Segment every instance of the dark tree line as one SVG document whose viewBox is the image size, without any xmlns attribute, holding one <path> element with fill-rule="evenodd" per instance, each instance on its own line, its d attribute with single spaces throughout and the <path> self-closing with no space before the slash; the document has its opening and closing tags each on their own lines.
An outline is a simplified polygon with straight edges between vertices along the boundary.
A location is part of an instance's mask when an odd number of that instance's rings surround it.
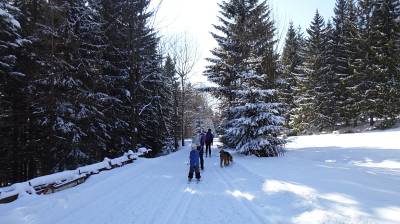
<svg viewBox="0 0 400 224">
<path fill-rule="evenodd" d="M 372 127 L 387 128 L 393 126 L 400 113 L 400 2 L 396 0 L 337 0 L 332 20 L 326 21 L 317 11 L 305 35 L 291 23 L 287 35 L 283 51 L 279 59 L 276 50 L 276 34 L 268 3 L 260 0 L 225 0 L 220 3 L 219 23 L 214 26 L 215 30 L 212 34 L 218 45 L 212 52 L 205 75 L 218 86 L 204 89 L 211 92 L 221 101 L 223 138 L 225 144 L 247 154 L 255 154 L 259 156 L 274 156 L 280 153 L 283 141 L 276 137 L 281 133 L 283 124 L 292 134 L 313 133 L 336 130 L 343 127 L 349 127 L 368 122 Z"/>
<path fill-rule="evenodd" d="M 281 73 L 285 81 L 282 87 L 281 98 L 287 106 L 287 126 L 296 133 L 314 133 L 324 131 L 331 131 L 341 127 L 355 126 L 362 122 L 369 122 L 371 126 L 385 128 L 393 126 L 400 113 L 400 2 L 396 0 L 337 0 L 332 21 L 325 22 L 323 17 L 317 12 L 305 36 L 291 24 L 287 33 L 286 42 L 281 59 Z"/>
<path fill-rule="evenodd" d="M 134 150 L 141 145 L 153 149 L 152 155 L 177 149 L 182 124 L 179 120 L 180 112 L 179 106 L 181 91 L 177 78 L 174 61 L 159 51 L 159 37 L 149 22 L 153 14 L 149 7 L 150 0 L 16 0 L 12 1 L 0 0 L 0 172 L 0 185 L 22 181 L 38 176 L 99 161 L 106 157 L 116 157 L 128 150 Z"/>
</svg>

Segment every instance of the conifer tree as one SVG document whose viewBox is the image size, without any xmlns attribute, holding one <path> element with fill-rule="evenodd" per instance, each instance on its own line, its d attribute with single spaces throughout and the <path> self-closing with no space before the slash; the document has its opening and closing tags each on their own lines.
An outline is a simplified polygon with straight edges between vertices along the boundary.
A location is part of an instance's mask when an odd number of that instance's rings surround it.
<svg viewBox="0 0 400 224">
<path fill-rule="evenodd" d="M 42 147 L 47 148 L 47 152 L 49 169 L 62 170 L 75 167 L 80 164 L 98 160 L 106 154 L 100 151 L 106 149 L 107 126 L 101 111 L 102 101 L 108 96 L 96 90 L 97 83 L 101 82 L 102 78 L 98 76 L 100 54 L 98 38 L 100 28 L 97 24 L 95 11 L 91 9 L 83 2 L 72 0 L 68 1 L 50 1 L 43 6 L 50 19 L 43 21 L 45 26 L 51 32 L 43 32 L 40 28 L 33 34 L 42 39 L 42 47 L 38 48 L 39 60 L 43 63 L 38 73 L 33 76 L 31 89 L 34 93 L 33 98 L 34 103 L 32 107 L 35 114 L 36 127 L 43 129 L 37 137 L 43 143 Z"/>
<path fill-rule="evenodd" d="M 286 37 L 285 44 L 283 49 L 281 61 L 282 65 L 281 88 L 281 98 L 285 105 L 287 112 L 285 117 L 287 129 L 291 123 L 291 117 L 293 117 L 293 109 L 295 108 L 294 101 L 295 92 L 297 87 L 297 75 L 299 72 L 298 68 L 303 64 L 301 53 L 303 46 L 303 38 L 299 30 L 295 29 L 293 24 L 291 21 Z"/>
<path fill-rule="evenodd" d="M 398 104 L 398 99 L 397 95 L 398 83 L 396 79 L 398 72 L 397 68 L 399 51 L 395 44 L 399 27 L 396 21 L 396 9 L 397 1 L 389 1 L 379 0 L 375 1 L 359 0 L 359 22 L 360 38 L 357 39 L 357 47 L 363 54 L 358 55 L 358 59 L 354 62 L 355 77 L 356 83 L 353 88 L 356 92 L 358 99 L 357 107 L 360 108 L 360 117 L 369 118 L 371 127 L 374 124 L 375 118 L 382 118 L 386 121 L 382 125 L 387 127 L 393 125 L 394 117 L 398 114 L 397 107 L 392 107 Z"/>
<path fill-rule="evenodd" d="M 101 21 L 98 2 L 92 0 L 89 5 L 85 2 L 74 0 L 70 0 L 67 10 L 68 14 L 68 22 L 61 28 L 69 31 L 68 37 L 72 40 L 66 42 L 71 44 L 66 46 L 72 50 L 70 55 L 71 65 L 76 68 L 74 72 L 82 84 L 80 88 L 81 92 L 78 94 L 72 94 L 75 102 L 80 102 L 75 106 L 77 115 L 74 119 L 84 134 L 80 139 L 78 146 L 79 150 L 95 161 L 100 160 L 107 156 L 114 157 L 122 152 L 114 150 L 111 152 L 107 146 L 110 134 L 110 126 L 103 112 L 111 100 L 115 101 L 103 88 L 106 81 L 102 73 L 102 69 L 104 62 L 102 58 L 102 49 L 104 42 L 104 38 L 101 28 Z M 80 161 L 77 157 L 73 161 Z"/>
<path fill-rule="evenodd" d="M 342 84 L 346 93 L 346 98 L 343 102 L 342 107 L 342 111 L 345 111 L 342 114 L 342 119 L 345 123 L 352 119 L 353 122 L 353 126 L 356 126 L 358 121 L 360 118 L 360 111 L 357 105 L 357 93 L 354 89 L 355 84 L 358 83 L 356 74 L 355 73 L 354 65 L 362 53 L 358 48 L 357 40 L 360 38 L 360 31 L 358 25 L 357 8 L 355 2 L 352 0 L 348 0 L 347 4 L 347 16 L 345 21 L 345 25 L 347 33 L 345 44 L 345 48 L 347 52 L 347 63 L 349 72 L 348 76 L 340 77 Z M 343 117 L 347 117 L 344 120 Z"/>
<path fill-rule="evenodd" d="M 334 54 L 337 45 L 334 41 L 334 30 L 333 26 L 329 20 L 323 32 L 322 38 L 323 44 L 321 59 L 322 65 L 319 71 L 315 81 L 315 98 L 314 98 L 316 107 L 314 108 L 317 114 L 317 115 L 314 121 L 315 123 L 313 126 L 317 128 L 318 131 L 326 130 L 331 132 L 333 130 L 337 120 L 338 115 L 337 111 L 339 107 L 338 105 L 340 100 L 336 94 L 339 84 L 337 74 L 335 74 L 335 64 L 337 59 Z"/>
<path fill-rule="evenodd" d="M 131 116 L 130 105 L 133 95 L 133 94 L 127 86 L 129 82 L 129 69 L 128 65 L 129 61 L 129 47 L 127 43 L 128 39 L 127 40 L 126 28 L 124 22 L 122 10 L 128 6 L 124 5 L 124 1 L 119 0 L 115 1 L 107 0 L 100 0 L 100 13 L 102 20 L 101 27 L 105 40 L 105 44 L 102 52 L 104 64 L 102 70 L 103 75 L 107 82 L 105 83 L 104 90 L 111 96 L 116 99 L 109 104 L 104 112 L 111 127 L 110 140 L 108 147 L 115 149 L 127 150 L 133 148 L 133 135 L 135 129 L 130 122 Z"/>
<path fill-rule="evenodd" d="M 400 110 L 398 106 L 400 101 L 399 96 L 399 74 L 398 63 L 400 59 L 400 50 L 396 44 L 400 28 L 397 20 L 396 9 L 400 3 L 395 0 L 377 0 L 372 12 L 371 25 L 372 30 L 371 37 L 375 44 L 373 46 L 373 56 L 374 60 L 372 65 L 374 73 L 370 80 L 376 84 L 373 88 L 375 89 L 377 95 L 375 95 L 375 108 L 377 116 L 384 119 L 383 127 L 389 127 L 394 125 L 396 116 L 399 114 Z"/>
<path fill-rule="evenodd" d="M 161 66 L 161 58 L 157 52 L 158 39 L 155 32 L 148 24 L 152 12 L 148 10 L 149 0 L 131 1 L 116 1 L 104 0 L 102 3 L 102 14 L 104 21 L 103 29 L 108 43 L 104 52 L 105 60 L 108 61 L 104 70 L 105 74 L 112 82 L 113 96 L 119 99 L 119 103 L 110 112 L 115 120 L 113 123 L 113 133 L 111 137 L 116 148 L 130 149 L 142 145 L 148 146 L 156 152 L 160 150 L 161 144 L 160 129 L 156 129 L 161 119 L 153 119 L 159 110 L 157 104 L 158 94 L 155 89 L 160 82 Z"/>
<path fill-rule="evenodd" d="M 166 136 L 165 131 L 158 128 L 160 123 L 163 119 L 158 115 L 155 120 L 153 114 L 157 114 L 157 106 L 158 90 L 160 85 L 164 82 L 162 74 L 162 58 L 157 51 L 158 39 L 157 34 L 150 25 L 149 22 L 153 12 L 148 10 L 150 0 L 140 0 L 138 1 L 131 1 L 132 9 L 126 12 L 128 28 L 129 57 L 129 83 L 128 87 L 132 95 L 132 100 L 129 105 L 132 109 L 131 117 L 132 115 L 131 123 L 134 128 L 135 134 L 133 140 L 134 146 L 139 143 L 151 148 L 154 154 L 161 150 L 165 141 L 163 135 Z"/>
<path fill-rule="evenodd" d="M 348 22 L 347 24 L 348 16 L 348 7 L 347 0 L 336 0 L 336 5 L 334 11 L 335 14 L 333 18 L 334 25 L 334 29 L 332 38 L 335 46 L 332 50 L 333 55 L 335 62 L 332 68 L 335 74 L 335 98 L 336 104 L 334 108 L 337 114 L 335 117 L 335 123 L 341 121 L 346 120 L 347 126 L 349 122 L 349 116 L 350 115 L 346 114 L 345 105 L 346 100 L 349 96 L 349 93 L 347 93 L 346 82 L 345 80 L 349 77 L 350 73 L 349 65 L 348 61 L 349 57 L 348 51 L 349 31 Z"/>
<path fill-rule="evenodd" d="M 170 109 L 168 109 L 169 117 L 169 121 L 168 119 L 170 133 L 173 137 L 175 150 L 178 149 L 179 144 L 178 142 L 180 134 L 179 131 L 180 130 L 179 125 L 179 93 L 179 83 L 176 76 L 175 66 L 172 58 L 168 55 L 166 58 L 164 66 L 164 73 L 166 77 L 167 87 L 170 92 L 168 98 L 164 99 L 167 104 L 169 105 Z"/>
<path fill-rule="evenodd" d="M 231 128 L 227 130 L 233 138 L 230 140 L 234 142 L 238 151 L 245 154 L 252 154 L 263 157 L 270 156 L 278 156 L 283 149 L 281 145 L 285 142 L 277 138 L 277 134 L 282 130 L 282 126 L 284 122 L 284 118 L 279 114 L 283 111 L 280 104 L 273 101 L 276 91 L 272 89 L 264 89 L 264 83 L 263 74 L 257 73 L 257 71 L 261 65 L 261 57 L 256 57 L 252 51 L 246 62 L 247 68 L 241 75 L 241 87 L 235 93 L 235 106 L 230 109 L 234 119 L 229 121 Z"/>
<path fill-rule="evenodd" d="M 162 58 L 157 49 L 158 41 L 157 34 L 149 23 L 152 13 L 149 9 L 150 0 L 90 0 L 84 1 L 72 0 L 62 1 L 58 0 L 6 1 L 0 0 L 1 41 L 0 54 L 0 122 L 1 150 L 6 150 L 7 159 L 0 158 L 0 166 L 3 171 L 3 160 L 11 161 L 4 167 L 14 173 L 8 174 L 9 182 L 21 181 L 35 176 L 72 168 L 101 160 L 105 157 L 114 157 L 142 145 L 153 149 L 155 155 L 171 143 L 179 124 L 171 122 L 178 115 L 173 112 L 177 106 L 179 88 L 174 78 L 173 65 L 169 73 L 163 71 Z M 5 119 L 8 126 L 4 129 Z"/>
<path fill-rule="evenodd" d="M 220 46 L 212 51 L 214 58 L 209 59 L 211 64 L 205 73 L 212 82 L 216 83 L 218 87 L 208 89 L 223 101 L 226 117 L 224 140 L 227 144 L 234 147 L 239 151 L 245 154 L 254 154 L 258 156 L 277 156 L 282 150 L 283 141 L 278 139 L 277 135 L 282 129 L 284 119 L 280 116 L 283 112 L 282 104 L 277 102 L 277 90 L 273 89 L 277 84 L 277 55 L 274 51 L 276 41 L 274 37 L 275 30 L 273 22 L 270 17 L 270 9 L 266 2 L 230 0 L 232 1 L 223 1 L 220 5 L 221 10 L 220 25 L 214 27 L 223 34 L 212 34 Z"/>
<path fill-rule="evenodd" d="M 352 65 L 354 71 L 354 75 L 352 79 L 352 85 L 353 95 L 355 99 L 355 103 L 354 107 L 359 108 L 359 116 L 362 117 L 369 118 L 371 127 L 374 123 L 375 114 L 372 108 L 367 99 L 372 96 L 366 96 L 365 93 L 372 94 L 372 92 L 369 92 L 370 86 L 368 79 L 373 72 L 371 67 L 372 61 L 372 53 L 371 49 L 372 41 L 370 33 L 371 33 L 371 16 L 373 5 L 371 0 L 359 0 L 357 9 L 358 17 L 358 22 L 359 36 L 354 40 L 357 48 L 360 53 L 356 55 L 356 59 Z"/>
<path fill-rule="evenodd" d="M 295 99 L 296 109 L 294 110 L 293 125 L 294 130 L 298 133 L 303 132 L 313 132 L 320 131 L 329 126 L 331 123 L 330 117 L 326 117 L 322 112 L 317 96 L 321 97 L 322 91 L 328 91 L 319 86 L 321 78 L 324 74 L 325 58 L 325 24 L 324 20 L 317 11 L 309 28 L 307 29 L 308 37 L 305 44 L 304 53 L 304 62 L 300 69 L 300 73 L 298 76 L 298 90 Z"/>
<path fill-rule="evenodd" d="M 357 37 L 357 30 L 356 26 L 357 20 L 353 0 L 337 0 L 335 10 L 334 8 L 335 15 L 333 19 L 334 23 L 334 30 L 333 41 L 336 46 L 333 50 L 335 61 L 333 67 L 335 74 L 335 92 L 336 102 L 335 123 L 342 123 L 347 126 L 350 124 L 350 121 L 356 122 L 357 116 L 357 112 L 353 106 L 355 102 L 350 86 L 351 86 L 351 77 L 354 75 L 351 67 L 352 63 L 355 59 L 355 55 L 357 52 L 356 46 L 353 40 Z"/>
<path fill-rule="evenodd" d="M 243 32 L 244 26 L 240 27 L 241 23 L 239 16 L 244 16 L 239 14 L 239 9 L 237 8 L 240 3 L 239 1 L 222 1 L 219 5 L 222 14 L 218 17 L 220 25 L 213 25 L 217 32 L 213 32 L 212 34 L 219 46 L 211 51 L 213 57 L 206 59 L 209 61 L 210 65 L 206 67 L 205 75 L 209 78 L 207 79 L 219 86 L 215 88 L 208 88 L 207 91 L 209 91 L 221 101 L 221 108 L 223 112 L 224 121 L 222 122 L 224 130 L 228 130 L 229 126 L 228 121 L 233 119 L 232 115 L 229 110 L 234 104 L 234 96 L 233 91 L 237 89 L 239 85 L 239 81 L 238 77 L 240 70 L 239 65 L 242 61 L 241 54 L 243 50 L 240 41 L 241 41 L 240 37 Z M 229 146 L 234 147 L 231 141 L 229 141 L 230 136 L 226 132 L 222 140 Z"/>
<path fill-rule="evenodd" d="M 0 1 L 0 93 L 0 169 L 9 176 L 5 179 L 13 182 L 22 180 L 31 177 L 32 173 L 27 171 L 31 161 L 27 158 L 31 156 L 26 144 L 27 136 L 27 131 L 26 123 L 28 119 L 27 108 L 27 97 L 26 90 L 27 76 L 18 67 L 18 62 L 27 41 L 21 36 L 21 27 L 18 18 L 20 14 L 19 10 L 8 3 L 8 1 Z"/>
</svg>

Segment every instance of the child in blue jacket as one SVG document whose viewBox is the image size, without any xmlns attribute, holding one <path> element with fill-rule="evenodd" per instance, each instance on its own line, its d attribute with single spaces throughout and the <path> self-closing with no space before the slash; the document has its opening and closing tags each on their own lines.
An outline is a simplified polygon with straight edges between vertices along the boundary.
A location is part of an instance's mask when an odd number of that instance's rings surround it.
<svg viewBox="0 0 400 224">
<path fill-rule="evenodd" d="M 190 162 L 190 167 L 188 176 L 188 180 L 191 181 L 193 177 L 193 172 L 195 172 L 195 176 L 197 180 L 200 180 L 201 177 L 200 174 L 199 166 L 200 162 L 200 158 L 199 154 L 200 146 L 197 146 L 197 149 L 193 148 L 192 149 L 190 153 L 190 158 L 189 156 Z"/>
</svg>

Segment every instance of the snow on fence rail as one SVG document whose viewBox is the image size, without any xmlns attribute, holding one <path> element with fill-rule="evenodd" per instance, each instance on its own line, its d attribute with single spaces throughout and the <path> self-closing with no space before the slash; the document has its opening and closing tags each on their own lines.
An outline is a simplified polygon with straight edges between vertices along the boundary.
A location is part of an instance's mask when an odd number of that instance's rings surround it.
<svg viewBox="0 0 400 224">
<path fill-rule="evenodd" d="M 111 159 L 106 158 L 101 162 L 77 168 L 78 169 L 60 172 L 35 178 L 25 182 L 13 184 L 11 187 L 0 188 L 0 204 L 14 201 L 23 195 L 47 194 L 56 192 L 73 187 L 85 182 L 91 175 L 94 175 L 106 170 L 110 170 L 119 167 L 132 163 L 140 156 L 149 152 L 152 149 L 140 148 L 137 153 L 132 152 L 131 150 L 127 152 L 122 156 L 117 158 Z"/>
</svg>

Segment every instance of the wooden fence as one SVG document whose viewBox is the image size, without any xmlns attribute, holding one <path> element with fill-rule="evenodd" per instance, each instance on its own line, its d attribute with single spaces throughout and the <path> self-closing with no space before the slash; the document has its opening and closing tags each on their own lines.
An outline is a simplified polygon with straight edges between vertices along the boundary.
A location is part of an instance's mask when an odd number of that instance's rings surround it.
<svg viewBox="0 0 400 224">
<path fill-rule="evenodd" d="M 132 163 L 140 156 L 152 150 L 143 150 L 143 147 L 137 154 L 130 151 L 122 156 L 114 159 L 105 158 L 102 162 L 78 168 L 75 170 L 58 173 L 36 178 L 26 182 L 14 184 L 10 187 L 0 188 L 0 204 L 9 203 L 15 201 L 22 194 L 36 194 L 41 195 L 54 193 L 60 191 L 77 186 L 85 182 L 90 176 L 98 174 L 101 172 L 124 166 L 125 165 Z"/>
</svg>

